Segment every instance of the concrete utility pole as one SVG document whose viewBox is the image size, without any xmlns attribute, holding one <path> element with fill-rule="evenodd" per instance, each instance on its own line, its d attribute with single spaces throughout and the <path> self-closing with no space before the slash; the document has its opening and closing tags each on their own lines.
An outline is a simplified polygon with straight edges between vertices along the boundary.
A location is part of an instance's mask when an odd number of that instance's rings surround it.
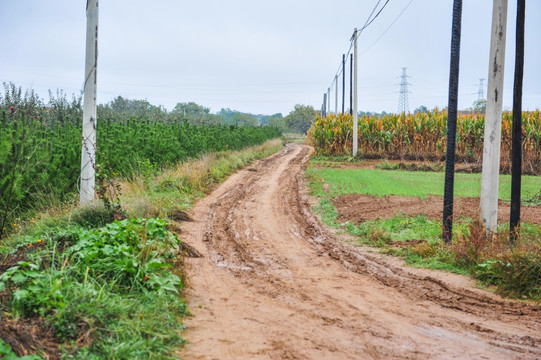
<svg viewBox="0 0 541 360">
<path fill-rule="evenodd" d="M 353 76 L 354 80 L 353 89 L 353 96 L 354 100 L 353 105 L 353 157 L 357 156 L 358 150 L 358 111 L 357 107 L 358 105 L 357 94 L 357 79 L 358 71 L 357 66 L 358 68 L 357 49 L 357 28 L 355 28 L 353 36 L 354 38 L 354 72 Z"/>
<path fill-rule="evenodd" d="M 493 12 L 489 66 L 487 98 L 485 119 L 484 142 L 480 202 L 481 218 L 488 236 L 496 231 L 497 227 L 498 199 L 499 175 L 500 161 L 502 108 L 506 34 L 508 0 L 493 0 Z"/>
<path fill-rule="evenodd" d="M 97 109 L 96 95 L 97 75 L 98 39 L 98 0 L 87 0 L 86 9 L 87 22 L 86 41 L 85 75 L 84 88 L 83 122 L 82 133 L 82 152 L 80 182 L 80 204 L 83 205 L 89 204 L 95 197 L 95 168 Z"/>
<path fill-rule="evenodd" d="M 331 106 L 331 90 L 329 86 L 327 93 L 327 104 L 328 114 L 330 114 L 332 113 Z"/>
</svg>

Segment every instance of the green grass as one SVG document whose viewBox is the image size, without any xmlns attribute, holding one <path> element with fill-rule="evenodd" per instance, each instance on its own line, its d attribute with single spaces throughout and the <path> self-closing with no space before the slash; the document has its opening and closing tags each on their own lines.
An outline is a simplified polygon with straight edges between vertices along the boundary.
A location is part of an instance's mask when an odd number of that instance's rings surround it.
<svg viewBox="0 0 541 360">
<path fill-rule="evenodd" d="M 372 195 L 381 197 L 391 195 L 407 196 L 425 198 L 432 195 L 443 196 L 444 186 L 444 173 L 434 172 L 423 172 L 392 170 L 368 169 L 345 169 L 323 168 L 311 168 L 309 172 L 322 177 L 330 186 L 330 191 L 332 196 L 355 193 Z M 481 174 L 455 173 L 454 193 L 456 197 L 479 197 L 481 186 Z M 541 191 L 541 178 L 534 176 L 522 176 L 522 191 L 521 196 L 523 200 L 530 199 Z M 511 175 L 500 175 L 499 198 L 506 201 L 510 200 Z"/>
<path fill-rule="evenodd" d="M 507 223 L 498 225 L 498 237 L 491 241 L 487 241 L 483 231 L 474 220 L 466 218 L 455 219 L 453 230 L 453 244 L 447 245 L 441 239 L 441 222 L 427 219 L 424 215 L 409 217 L 399 213 L 390 218 L 367 221 L 360 224 L 338 223 L 338 213 L 332 202 L 332 198 L 342 194 L 357 193 L 378 196 L 392 195 L 426 197 L 432 195 L 442 195 L 444 174 L 432 172 L 417 172 L 394 170 L 354 169 L 336 169 L 341 160 L 335 158 L 327 160 L 318 157 L 309 166 L 306 172 L 312 194 L 319 198 L 319 204 L 313 208 L 325 224 L 348 233 L 357 239 L 357 244 L 379 248 L 381 252 L 402 257 L 411 266 L 442 270 L 475 277 L 484 285 L 494 285 L 497 292 L 510 297 L 541 301 L 541 226 L 533 224 L 521 223 L 520 241 L 513 245 L 508 242 L 509 227 Z M 480 174 L 456 174 L 455 187 L 455 197 L 479 196 L 480 188 Z M 522 198 L 534 205 L 538 205 L 541 185 L 540 177 L 530 176 L 522 176 Z M 510 177 L 504 174 L 500 179 L 500 199 L 509 200 Z"/>
</svg>

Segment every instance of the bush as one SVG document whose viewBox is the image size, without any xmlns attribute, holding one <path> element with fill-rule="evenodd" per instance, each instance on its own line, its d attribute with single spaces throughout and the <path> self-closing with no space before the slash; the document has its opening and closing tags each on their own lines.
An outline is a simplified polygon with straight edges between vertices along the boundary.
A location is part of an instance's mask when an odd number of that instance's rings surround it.
<svg viewBox="0 0 541 360">
<path fill-rule="evenodd" d="M 499 292 L 507 296 L 519 298 L 525 297 L 530 298 L 541 298 L 541 253 L 532 253 L 521 251 L 514 251 L 508 254 L 502 254 L 495 259 L 487 260 L 477 265 L 475 270 L 475 274 L 477 278 L 487 284 L 496 285 Z"/>
</svg>

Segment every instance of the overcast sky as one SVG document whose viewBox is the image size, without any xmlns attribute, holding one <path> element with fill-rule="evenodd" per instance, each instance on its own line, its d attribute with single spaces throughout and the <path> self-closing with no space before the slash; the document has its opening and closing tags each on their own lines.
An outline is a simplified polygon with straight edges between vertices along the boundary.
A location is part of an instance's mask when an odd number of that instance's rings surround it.
<svg viewBox="0 0 541 360">
<path fill-rule="evenodd" d="M 327 90 L 341 62 L 342 54 L 348 50 L 353 29 L 363 25 L 378 0 L 344 0 L 334 1 L 308 0 L 205 0 L 189 1 L 167 0 L 100 0 L 99 20 L 98 103 L 105 103 L 119 95 L 133 99 L 146 99 L 157 105 L 163 105 L 170 110 L 176 103 L 192 101 L 210 107 L 213 113 L 225 108 L 262 114 L 289 113 L 297 103 L 321 107 L 323 93 Z M 414 0 L 384 36 L 370 48 L 411 0 L 391 0 L 381 15 L 359 36 L 359 110 L 397 112 L 401 67 L 407 67 L 410 82 L 409 111 L 421 106 L 447 106 L 452 10 L 452 0 Z M 0 0 L 0 32 L 2 40 L 0 55 L 0 82 L 12 82 L 24 88 L 32 88 L 47 100 L 47 90 L 64 89 L 68 94 L 80 92 L 83 83 L 86 21 L 85 0 Z M 464 0 L 458 108 L 468 108 L 477 98 L 480 78 L 487 78 L 492 7 L 492 0 Z M 541 106 L 541 1 L 531 0 L 527 2 L 523 109 L 532 110 Z M 511 109 L 514 65 L 516 1 L 510 0 L 509 5 L 504 94 L 504 109 Z"/>
</svg>

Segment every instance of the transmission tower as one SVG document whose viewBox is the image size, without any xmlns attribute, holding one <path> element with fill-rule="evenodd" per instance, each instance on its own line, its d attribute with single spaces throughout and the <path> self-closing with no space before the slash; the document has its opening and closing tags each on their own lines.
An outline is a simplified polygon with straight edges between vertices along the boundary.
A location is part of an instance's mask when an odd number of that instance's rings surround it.
<svg viewBox="0 0 541 360">
<path fill-rule="evenodd" d="M 408 85 L 412 85 L 408 83 L 408 78 L 411 77 L 407 75 L 406 71 L 407 67 L 403 67 L 402 70 L 400 88 L 398 108 L 398 112 L 399 114 L 404 113 L 408 113 L 409 111 L 408 96 L 409 92 L 408 89 Z"/>
<path fill-rule="evenodd" d="M 483 78 L 482 78 L 478 80 L 480 80 L 478 94 L 478 100 L 483 100 L 485 99 L 484 94 L 484 84 L 483 84 L 485 79 Z"/>
</svg>

